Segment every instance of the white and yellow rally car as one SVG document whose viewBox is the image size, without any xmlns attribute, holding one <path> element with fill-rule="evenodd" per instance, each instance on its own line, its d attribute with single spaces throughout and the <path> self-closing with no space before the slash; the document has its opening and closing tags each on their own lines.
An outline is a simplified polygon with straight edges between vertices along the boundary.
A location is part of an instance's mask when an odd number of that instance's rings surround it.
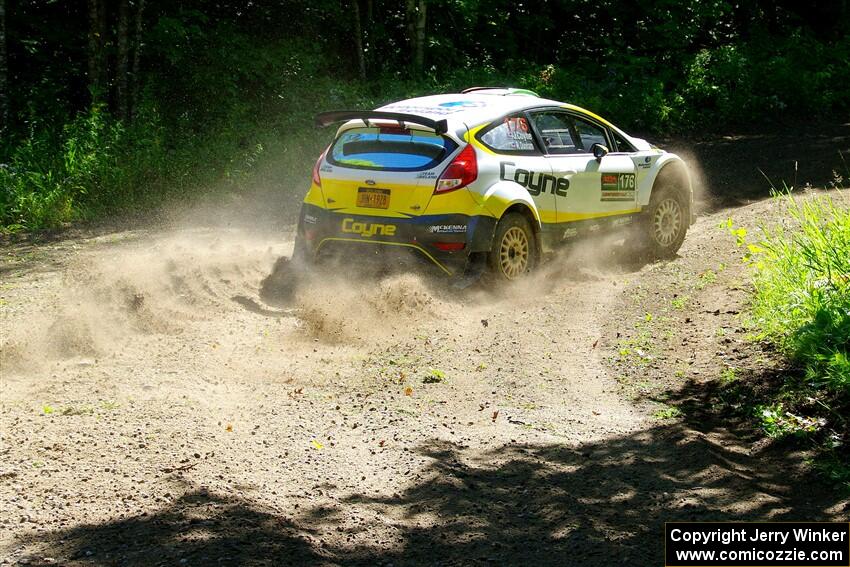
<svg viewBox="0 0 850 567">
<path fill-rule="evenodd" d="M 632 137 L 599 116 L 576 106 L 540 98 L 531 91 L 508 88 L 471 88 L 459 94 L 432 95 L 393 103 L 372 111 L 333 111 L 316 116 L 320 126 L 343 122 L 333 142 L 318 159 L 300 215 L 293 259 L 312 264 L 333 256 L 348 258 L 357 251 L 384 257 L 400 253 L 423 262 L 450 276 L 488 271 L 499 279 L 514 280 L 535 267 L 543 256 L 578 236 L 629 224 L 640 234 L 627 243 L 661 258 L 674 256 L 694 218 L 691 180 L 684 162 L 677 156 Z"/>
</svg>

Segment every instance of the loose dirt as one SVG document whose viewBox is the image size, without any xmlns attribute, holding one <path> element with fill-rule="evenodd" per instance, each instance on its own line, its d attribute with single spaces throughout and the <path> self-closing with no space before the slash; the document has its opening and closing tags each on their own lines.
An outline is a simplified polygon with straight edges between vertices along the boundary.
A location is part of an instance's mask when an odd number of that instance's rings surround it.
<svg viewBox="0 0 850 567">
<path fill-rule="evenodd" d="M 381 278 L 322 277 L 299 288 L 290 306 L 268 305 L 259 294 L 261 281 L 292 244 L 278 234 L 232 228 L 111 231 L 39 244 L 7 244 L 0 267 L 0 564 L 127 565 L 551 565 L 660 564 L 664 520 L 847 519 L 848 502 L 810 477 L 798 456 L 775 452 L 736 426 L 677 413 L 678 401 L 700 404 L 699 391 L 726 368 L 760 356 L 739 332 L 748 279 L 733 238 L 718 226 L 728 217 L 750 228 L 772 214 L 769 201 L 701 216 L 676 261 L 635 265 L 621 242 L 595 241 L 573 248 L 532 278 L 495 294 L 480 287 L 462 291 L 427 277 L 401 273 Z"/>
</svg>

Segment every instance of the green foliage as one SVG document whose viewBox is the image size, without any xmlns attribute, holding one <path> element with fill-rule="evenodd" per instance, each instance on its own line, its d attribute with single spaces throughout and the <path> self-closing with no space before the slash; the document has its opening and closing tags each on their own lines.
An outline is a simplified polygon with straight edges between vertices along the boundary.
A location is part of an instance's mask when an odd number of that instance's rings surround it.
<svg viewBox="0 0 850 567">
<path fill-rule="evenodd" d="M 681 416 L 682 414 L 681 410 L 675 406 L 664 405 L 652 414 L 655 419 L 663 420 L 674 419 Z"/>
<path fill-rule="evenodd" d="M 755 411 L 763 429 L 768 436 L 775 438 L 781 438 L 790 435 L 804 436 L 818 431 L 824 425 L 825 420 L 821 418 L 811 418 L 798 416 L 786 410 L 782 402 L 773 404 L 756 406 Z"/>
<path fill-rule="evenodd" d="M 9 94 L 13 119 L 0 146 L 0 228 L 34 230 L 118 211 L 143 210 L 221 190 L 239 193 L 251 184 L 303 178 L 329 136 L 312 128 L 312 117 L 318 111 L 335 108 L 367 108 L 414 95 L 460 90 L 471 85 L 509 85 L 529 88 L 546 97 L 568 101 L 598 112 L 631 132 L 659 133 L 709 130 L 763 122 L 777 116 L 832 117 L 850 112 L 850 95 L 842 86 L 850 82 L 850 8 L 778 6 L 710 0 L 580 3 L 559 0 L 531 5 L 503 0 L 429 0 L 424 76 L 410 76 L 411 52 L 403 3 L 360 2 L 363 54 L 368 80 L 359 80 L 350 4 L 327 0 L 257 0 L 237 9 L 228 3 L 148 1 L 141 21 L 140 72 L 130 77 L 138 90 L 132 101 L 132 115 L 119 122 L 114 80 L 102 90 L 107 106 L 94 102 L 85 83 L 89 24 L 84 6 L 61 0 L 45 11 L 34 3 L 22 3 L 10 23 L 9 48 L 15 79 Z M 115 12 L 110 10 L 104 60 L 115 62 Z"/>
<path fill-rule="evenodd" d="M 754 269 L 755 290 L 752 305 L 752 322 L 759 333 L 756 337 L 774 343 L 801 371 L 786 374 L 775 392 L 761 395 L 762 401 L 753 406 L 754 416 L 768 436 L 780 438 L 791 435 L 812 439 L 819 450 L 814 464 L 823 474 L 850 489 L 850 467 L 845 446 L 850 427 L 850 360 L 847 352 L 850 347 L 850 211 L 845 194 L 795 196 L 789 193 L 775 196 L 775 205 L 782 209 L 781 223 L 762 227 L 762 240 L 757 244 L 746 244 L 748 260 Z M 739 240 L 743 238 L 739 231 L 731 230 Z"/>
<path fill-rule="evenodd" d="M 776 198 L 784 205 L 793 224 L 789 226 L 765 227 L 763 240 L 750 250 L 755 250 L 752 259 L 756 270 L 753 315 L 764 337 L 772 339 L 806 368 L 807 377 L 814 386 L 845 395 L 850 394 L 850 361 L 847 356 L 850 343 L 850 211 L 844 203 L 836 203 L 836 199 L 844 200 L 844 195 L 796 199 L 789 195 Z"/>
<path fill-rule="evenodd" d="M 14 149 L 8 162 L 0 168 L 0 224 L 13 227 L 38 228 L 53 226 L 72 220 L 84 211 L 77 206 L 85 201 L 87 193 L 97 193 L 100 185 L 120 173 L 114 151 L 123 134 L 121 125 L 108 123 L 101 107 L 95 107 L 87 114 L 81 115 L 65 126 L 60 134 L 44 130 L 35 132 Z"/>
<path fill-rule="evenodd" d="M 431 368 L 428 373 L 423 379 L 423 383 L 429 384 L 430 383 L 440 383 L 446 380 L 446 376 L 444 372 L 438 369 Z"/>
<path fill-rule="evenodd" d="M 720 376 L 720 380 L 722 384 L 727 385 L 739 379 L 738 373 L 736 368 L 732 367 L 726 367 L 721 371 Z"/>
</svg>

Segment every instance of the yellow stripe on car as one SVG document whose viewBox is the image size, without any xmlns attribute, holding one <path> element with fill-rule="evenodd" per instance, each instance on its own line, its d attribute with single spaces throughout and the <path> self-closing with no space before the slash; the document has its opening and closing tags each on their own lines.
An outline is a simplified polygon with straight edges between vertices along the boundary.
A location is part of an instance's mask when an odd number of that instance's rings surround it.
<svg viewBox="0 0 850 567">
<path fill-rule="evenodd" d="M 452 272 L 448 269 L 423 248 L 417 245 L 408 243 L 393 242 L 369 240 L 363 240 L 351 238 L 330 237 L 322 240 L 316 248 L 316 254 L 320 251 L 323 245 L 328 242 L 338 241 L 365 244 L 373 244 L 411 248 L 423 253 L 426 257 L 448 275 L 451 276 Z"/>
<path fill-rule="evenodd" d="M 633 214 L 641 212 L 641 207 L 631 209 L 597 213 L 575 213 L 563 212 L 560 216 L 559 222 L 574 222 L 584 220 L 621 215 Z"/>
<path fill-rule="evenodd" d="M 479 126 L 467 131 L 467 132 L 464 136 L 464 140 L 478 149 L 484 152 L 494 156 L 498 154 L 487 147 L 476 138 L 477 134 L 483 129 L 493 123 L 492 122 L 488 122 Z"/>
</svg>

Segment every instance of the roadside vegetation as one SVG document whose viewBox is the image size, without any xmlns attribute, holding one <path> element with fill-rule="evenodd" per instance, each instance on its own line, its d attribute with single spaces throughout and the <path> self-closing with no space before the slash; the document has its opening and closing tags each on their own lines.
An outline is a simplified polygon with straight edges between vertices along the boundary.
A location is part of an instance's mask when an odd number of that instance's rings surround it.
<svg viewBox="0 0 850 567">
<path fill-rule="evenodd" d="M 847 115 L 850 99 L 842 86 L 850 80 L 850 8 L 833 5 L 768 7 L 714 0 L 584 3 L 557 1 L 529 7 L 505 0 L 483 3 L 452 0 L 276 2 L 162 2 L 158 0 L 68 1 L 0 0 L 0 15 L 0 91 L 0 230 L 36 230 L 106 215 L 153 212 L 166 205 L 218 191 L 240 193 L 259 187 L 303 186 L 302 182 L 329 135 L 312 127 L 313 114 L 330 108 L 371 107 L 401 97 L 486 85 L 514 85 L 597 110 L 634 132 L 719 132 L 787 118 Z"/>
<path fill-rule="evenodd" d="M 822 451 L 818 463 L 828 475 L 850 488 L 850 461 L 847 444 L 850 439 L 850 214 L 846 194 L 839 191 L 824 195 L 797 195 L 785 193 L 775 196 L 776 206 L 782 210 L 782 222 L 765 224 L 755 242 L 748 244 L 748 257 L 754 271 L 754 289 L 751 324 L 755 333 L 754 338 L 771 342 L 793 364 L 792 370 L 785 373 L 778 389 L 753 409 L 765 432 L 772 437 L 800 436 L 814 440 Z"/>
</svg>

